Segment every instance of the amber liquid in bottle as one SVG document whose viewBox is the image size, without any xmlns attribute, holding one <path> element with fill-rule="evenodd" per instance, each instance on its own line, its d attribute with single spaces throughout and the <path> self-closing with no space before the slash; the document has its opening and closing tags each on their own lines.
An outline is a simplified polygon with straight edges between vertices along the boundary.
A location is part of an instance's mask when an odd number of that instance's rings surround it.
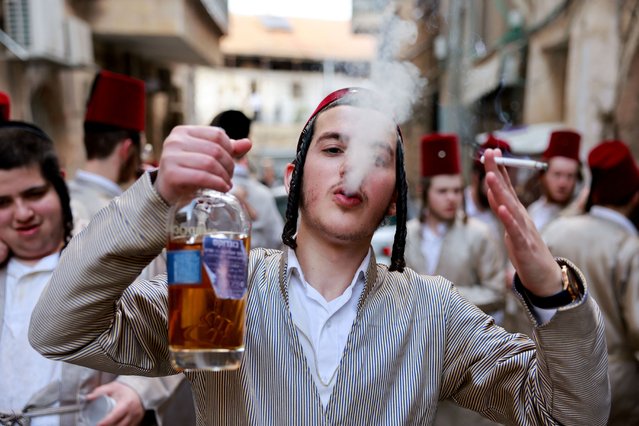
<svg viewBox="0 0 639 426">
<path fill-rule="evenodd" d="M 167 269 L 169 315 L 168 322 L 169 349 L 173 366 L 178 369 L 219 371 L 239 368 L 243 357 L 248 286 L 247 280 L 250 239 L 250 220 L 240 201 L 231 194 L 223 193 L 208 189 L 199 189 L 194 196 L 181 200 L 172 209 L 168 220 Z"/>
<path fill-rule="evenodd" d="M 188 283 L 172 282 L 169 286 L 169 344 L 175 366 L 179 368 L 192 369 L 204 369 L 216 371 L 238 368 L 244 348 L 246 304 L 246 293 L 240 298 L 224 298 L 217 294 L 210 272 L 206 271 L 205 262 L 201 261 L 201 281 L 197 283 Z M 243 245 L 244 253 L 248 253 L 250 245 L 250 236 L 225 233 L 217 233 L 213 235 L 199 236 L 191 243 L 185 239 L 176 239 L 169 241 L 167 248 L 168 252 L 190 250 L 202 252 L 202 239 L 209 236 L 217 241 L 234 240 Z"/>
</svg>

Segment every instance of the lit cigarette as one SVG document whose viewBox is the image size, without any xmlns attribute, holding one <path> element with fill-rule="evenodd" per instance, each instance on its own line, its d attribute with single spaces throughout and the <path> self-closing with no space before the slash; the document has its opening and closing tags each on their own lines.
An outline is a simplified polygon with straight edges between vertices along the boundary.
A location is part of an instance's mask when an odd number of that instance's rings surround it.
<svg viewBox="0 0 639 426">
<path fill-rule="evenodd" d="M 531 160 L 522 159 L 506 157 L 495 157 L 494 159 L 496 164 L 511 167 L 531 169 L 540 170 L 546 170 L 548 166 L 548 163 Z M 483 165 L 485 160 L 483 154 L 479 160 Z"/>
</svg>

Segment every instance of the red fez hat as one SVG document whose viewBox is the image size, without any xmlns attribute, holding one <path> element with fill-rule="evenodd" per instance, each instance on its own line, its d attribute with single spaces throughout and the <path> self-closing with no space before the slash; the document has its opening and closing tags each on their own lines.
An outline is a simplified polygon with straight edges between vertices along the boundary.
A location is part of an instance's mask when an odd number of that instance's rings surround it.
<svg viewBox="0 0 639 426">
<path fill-rule="evenodd" d="M 491 132 L 486 141 L 477 148 L 473 161 L 473 163 L 475 170 L 483 170 L 484 167 L 480 160 L 483 154 L 486 149 L 500 149 L 502 153 L 509 153 L 512 151 L 510 145 L 505 141 L 501 139 L 496 138 Z"/>
<path fill-rule="evenodd" d="M 457 136 L 454 134 L 440 134 L 436 133 L 423 136 L 421 140 L 421 177 L 429 177 L 437 175 L 455 175 L 461 173 L 460 149 Z"/>
<path fill-rule="evenodd" d="M 4 92 L 0 92 L 0 119 L 4 121 L 9 121 L 10 119 L 10 97 Z"/>
<path fill-rule="evenodd" d="M 311 115 L 307 121 L 307 123 L 326 107 L 330 104 L 342 98 L 350 93 L 355 93 L 359 88 L 342 88 L 331 93 L 324 98 L 316 108 Z"/>
<path fill-rule="evenodd" d="M 639 170 L 631 153 L 627 146 L 621 141 L 614 140 L 603 142 L 593 148 L 588 157 L 588 162 L 592 175 L 590 198 L 591 204 L 609 205 L 620 205 L 628 202 L 630 197 L 639 190 Z"/>
<path fill-rule="evenodd" d="M 144 131 L 145 125 L 145 92 L 144 81 L 124 75 L 102 70 L 96 75 L 87 104 L 85 122 L 98 123 L 128 130 Z"/>
<path fill-rule="evenodd" d="M 581 136 L 577 132 L 569 130 L 560 130 L 551 132 L 549 143 L 547 148 L 543 154 L 542 157 L 547 160 L 554 157 L 560 156 L 569 158 L 579 162 L 579 152 Z"/>
<path fill-rule="evenodd" d="M 512 150 L 508 142 L 504 140 L 496 138 L 491 132 L 486 140 L 480 147 L 483 152 L 487 149 L 500 149 L 503 153 L 507 152 L 511 152 Z"/>
<path fill-rule="evenodd" d="M 310 142 L 311 135 L 309 134 L 311 121 L 320 113 L 334 106 L 341 105 L 350 105 L 374 109 L 386 113 L 390 113 L 382 107 L 384 103 L 379 94 L 371 90 L 359 87 L 349 87 L 337 90 L 329 94 L 320 102 L 307 121 L 299 138 L 296 151 L 299 152 L 303 145 Z M 403 139 L 399 125 L 395 124 L 399 143 L 403 143 Z"/>
</svg>

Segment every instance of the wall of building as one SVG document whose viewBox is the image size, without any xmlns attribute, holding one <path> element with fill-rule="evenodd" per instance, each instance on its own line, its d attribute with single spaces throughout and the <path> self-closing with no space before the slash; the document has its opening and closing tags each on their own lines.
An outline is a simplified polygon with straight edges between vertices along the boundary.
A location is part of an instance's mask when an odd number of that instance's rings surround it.
<svg viewBox="0 0 639 426">
<path fill-rule="evenodd" d="M 600 2 L 580 2 L 534 34 L 529 41 L 525 96 L 524 121 L 528 124 L 548 122 L 562 122 L 582 133 L 582 157 L 603 137 L 603 118 L 613 110 L 615 89 L 618 77 L 619 38 L 617 24 L 617 9 L 614 2 Z"/>
</svg>

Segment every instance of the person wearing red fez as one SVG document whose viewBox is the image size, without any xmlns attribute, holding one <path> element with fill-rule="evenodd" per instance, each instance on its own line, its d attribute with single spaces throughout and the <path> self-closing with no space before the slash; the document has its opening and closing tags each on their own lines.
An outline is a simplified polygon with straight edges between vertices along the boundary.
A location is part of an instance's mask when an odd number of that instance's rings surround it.
<svg viewBox="0 0 639 426">
<path fill-rule="evenodd" d="M 612 140 L 603 142 L 593 148 L 588 155 L 588 165 L 592 176 L 586 214 L 558 218 L 543 230 L 543 235 L 554 256 L 570 256 L 582 270 L 589 285 L 589 290 L 600 306 L 605 326 L 608 351 L 608 370 L 612 394 L 612 404 L 609 425 L 639 425 L 639 361 L 636 356 L 639 351 L 639 243 L 637 229 L 629 219 L 639 207 L 639 169 L 628 147 L 621 141 Z"/>
<path fill-rule="evenodd" d="M 446 278 L 419 274 L 405 265 L 407 187 L 402 134 L 382 96 L 361 88 L 344 88 L 328 95 L 309 118 L 298 139 L 296 159 L 284 169 L 289 195 L 283 236 L 284 250 L 254 248 L 249 254 L 245 350 L 238 370 L 217 373 L 192 369 L 185 374 L 193 387 L 199 425 L 253 424 L 290 425 L 337 424 L 432 424 L 440 401 L 449 399 L 492 420 L 509 424 L 605 424 L 609 408 L 604 329 L 598 318 L 598 308 L 578 270 L 569 260 L 554 260 L 509 183 L 506 170 L 495 163 L 496 150 L 485 151 L 489 197 L 505 227 L 511 259 L 518 272 L 515 286 L 528 310 L 538 315 L 534 302 L 558 307 L 553 312 L 539 312 L 534 338 L 509 334 L 490 317 L 466 300 Z M 245 154 L 252 147 L 248 139 L 232 140 L 221 129 L 208 126 L 176 126 L 165 140 L 158 171 L 146 173 L 93 220 L 85 230 L 73 238 L 32 317 L 30 336 L 32 345 L 47 356 L 128 374 L 165 375 L 177 373 L 170 360 L 167 332 L 167 275 L 147 281 L 135 277 L 165 246 L 167 221 L 173 204 L 200 188 L 230 191 L 235 157 Z M 390 265 L 377 264 L 370 244 L 375 231 L 388 215 L 397 215 L 397 224 Z"/>
<path fill-rule="evenodd" d="M 490 133 L 487 140 L 476 149 L 472 165 L 470 184 L 464 189 L 464 202 L 466 215 L 471 218 L 474 218 L 486 224 L 491 231 L 493 236 L 496 240 L 501 241 L 503 236 L 503 229 L 497 217 L 492 211 L 490 207 L 487 194 L 488 188 L 485 179 L 486 174 L 484 166 L 480 161 L 481 156 L 486 149 L 500 149 L 503 155 L 507 155 L 512 151 L 510 145 L 505 141 L 497 138 Z M 507 254 L 504 246 L 504 259 L 506 259 Z"/>
<path fill-rule="evenodd" d="M 419 217 L 410 220 L 407 225 L 406 262 L 407 266 L 422 274 L 443 276 L 456 284 L 466 298 L 494 316 L 503 319 L 504 283 L 505 262 L 496 238 L 491 235 L 488 226 L 478 220 L 463 216 L 463 178 L 461 174 L 460 148 L 457 135 L 436 133 L 423 136 L 421 142 L 422 209 Z M 435 425 L 456 425 L 458 419 L 464 424 L 494 424 L 479 415 L 448 402 L 443 402 L 438 409 Z"/>
<path fill-rule="evenodd" d="M 96 75 L 87 102 L 84 121 L 84 143 L 87 159 L 83 168 L 77 170 L 73 179 L 68 182 L 74 219 L 74 234 L 85 228 L 96 213 L 107 205 L 115 197 L 122 194 L 123 188 L 135 179 L 141 156 L 141 139 L 145 126 L 145 87 L 143 81 L 129 76 L 101 69 Z M 138 393 L 135 403 L 130 405 L 132 412 L 147 409 L 155 413 L 150 415 L 161 422 L 171 422 L 171 418 L 165 416 L 164 408 L 171 403 L 171 398 L 176 398 L 174 391 L 180 384 L 178 377 L 155 379 L 131 376 L 119 376 L 117 385 L 132 388 Z M 116 384 L 106 389 L 110 392 L 117 392 Z M 184 424 L 188 424 L 189 420 L 184 418 Z"/>
<path fill-rule="evenodd" d="M 115 197 L 122 193 L 122 188 L 132 182 L 141 163 L 141 135 L 145 127 L 145 87 L 143 81 L 122 74 L 101 70 L 96 75 L 88 98 L 84 121 L 84 143 L 86 155 L 86 163 L 81 169 L 77 170 L 74 178 L 69 183 L 72 199 L 72 204 L 76 218 L 76 231 L 83 229 L 95 214 Z"/>
<path fill-rule="evenodd" d="M 539 179 L 542 192 L 542 196 L 528 206 L 528 211 L 539 231 L 551 221 L 559 216 L 573 201 L 577 184 L 581 179 L 581 175 L 579 154 L 581 135 L 573 130 L 558 130 L 551 133 L 548 146 L 542 155 L 543 160 L 549 164 L 547 170 L 540 172 Z"/>
<path fill-rule="evenodd" d="M 0 120 L 3 121 L 9 121 L 10 119 L 10 115 L 11 103 L 10 98 L 8 94 L 0 91 Z"/>
<path fill-rule="evenodd" d="M 442 275 L 459 286 L 470 286 L 479 285 L 494 289 L 500 296 L 504 288 L 503 265 L 504 261 L 499 252 L 496 239 L 491 236 L 487 226 L 477 220 L 463 216 L 463 178 L 461 174 L 460 150 L 457 136 L 452 134 L 430 134 L 421 138 L 422 210 L 420 216 L 408 222 L 406 261 L 408 266 L 420 273 L 431 275 Z M 455 252 L 455 257 L 447 255 Z"/>
</svg>

